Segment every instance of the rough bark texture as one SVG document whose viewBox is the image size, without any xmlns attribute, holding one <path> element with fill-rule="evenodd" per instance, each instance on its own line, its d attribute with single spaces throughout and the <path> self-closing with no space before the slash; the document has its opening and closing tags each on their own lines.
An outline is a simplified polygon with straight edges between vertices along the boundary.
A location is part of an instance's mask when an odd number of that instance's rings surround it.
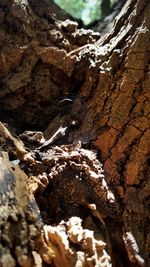
<svg viewBox="0 0 150 267">
<path fill-rule="evenodd" d="M 150 156 L 150 92 L 149 88 L 150 78 L 150 2 L 145 0 L 128 0 L 116 20 L 112 32 L 103 38 L 97 33 L 77 28 L 77 23 L 68 21 L 60 22 L 51 16 L 50 2 L 9 0 L 2 0 L 0 4 L 0 72 L 1 79 L 0 102 L 0 117 L 2 121 L 8 123 L 10 132 L 1 123 L 1 194 L 0 198 L 2 207 L 1 220 L 1 241 L 0 262 L 3 267 L 10 266 L 60 266 L 60 258 L 55 256 L 62 252 L 63 266 L 101 266 L 100 254 L 105 255 L 105 266 L 110 266 L 108 253 L 113 266 L 150 266 L 150 217 L 149 213 L 150 197 L 150 170 L 149 166 Z M 23 180 L 27 197 L 25 203 L 21 201 L 22 194 L 20 189 L 23 183 L 19 184 L 20 175 Z M 51 225 L 61 223 L 56 227 L 43 228 L 42 223 Z M 44 131 L 44 138 L 41 132 L 24 132 L 24 130 L 40 130 Z M 103 178 L 99 161 L 103 163 L 105 174 Z M 93 230 L 96 236 L 86 232 L 86 228 Z M 19 134 L 26 147 L 15 136 Z M 11 161 L 17 161 L 17 167 L 13 167 Z M 78 217 L 82 217 L 83 223 L 82 227 Z M 90 242 L 88 248 L 82 244 Z M 98 160 L 91 150 L 95 150 Z M 71 239 L 68 239 L 69 231 L 71 231 Z M 28 184 L 26 189 L 26 179 L 28 179 Z M 81 237 L 77 229 L 81 230 Z M 95 243 L 102 239 L 102 243 Z M 107 254 L 104 248 L 106 244 Z M 13 231 L 15 235 L 9 233 Z"/>
</svg>

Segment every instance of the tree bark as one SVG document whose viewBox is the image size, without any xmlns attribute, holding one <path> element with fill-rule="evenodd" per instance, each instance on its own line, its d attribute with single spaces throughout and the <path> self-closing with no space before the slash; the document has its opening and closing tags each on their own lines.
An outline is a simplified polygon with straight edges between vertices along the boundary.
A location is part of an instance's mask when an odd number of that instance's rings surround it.
<svg viewBox="0 0 150 267">
<path fill-rule="evenodd" d="M 65 209 L 67 209 L 68 226 L 70 217 L 75 216 L 82 217 L 83 222 L 92 209 L 90 205 L 94 203 L 100 215 L 96 215 L 96 220 L 101 221 L 101 228 L 105 227 L 103 238 L 109 248 L 107 252 L 111 255 L 112 266 L 150 266 L 150 226 L 149 203 L 150 199 L 149 178 L 150 170 L 149 166 L 150 144 L 150 92 L 149 88 L 150 76 L 149 62 L 150 58 L 150 2 L 146 0 L 128 0 L 116 20 L 112 31 L 101 39 L 99 34 L 91 31 L 79 30 L 76 23 L 69 21 L 61 22 L 53 17 L 49 8 L 49 1 L 41 2 L 40 9 L 37 1 L 13 1 L 2 0 L 0 4 L 0 75 L 1 79 L 0 102 L 0 118 L 2 122 L 8 123 L 11 133 L 18 135 L 26 145 L 31 155 L 2 127 L 1 134 L 1 166 L 2 180 L 1 203 L 3 212 L 1 216 L 1 266 L 57 266 L 58 262 L 50 263 L 46 256 L 50 253 L 41 236 L 42 223 L 58 223 L 65 218 Z M 102 163 L 105 174 L 105 181 L 115 199 L 113 208 L 107 197 L 100 197 L 99 189 L 103 196 L 102 184 L 96 184 L 91 172 L 100 174 L 88 157 L 84 153 L 88 154 L 88 150 L 96 150 L 98 160 Z M 30 191 L 28 187 L 26 204 L 20 203 L 21 195 L 17 195 L 21 187 L 17 179 L 21 176 L 30 181 Z M 61 151 L 59 158 L 57 149 L 50 153 L 56 160 L 61 169 L 55 167 L 58 174 L 51 172 L 49 168 L 53 167 L 53 160 L 49 161 L 46 157 L 46 152 L 49 145 L 57 145 Z M 50 141 L 44 148 L 37 137 L 28 133 L 22 134 L 26 130 L 43 131 L 45 139 Z M 38 206 L 42 215 L 49 203 L 52 212 L 50 217 L 43 219 L 38 218 Z M 20 159 L 18 172 L 13 170 L 10 161 Z M 80 176 L 81 169 L 87 178 L 83 178 L 83 184 L 79 182 L 73 182 L 76 176 Z M 40 254 L 41 265 L 37 265 L 35 258 L 35 251 Z M 78 197 L 68 192 L 71 188 L 80 193 Z M 80 154 L 81 162 L 72 155 L 72 151 Z M 52 182 L 40 187 L 48 178 Z M 79 140 L 86 152 L 78 147 Z M 18 240 L 13 251 L 14 238 Z M 38 177 L 46 172 L 46 178 Z M 69 206 L 72 201 L 78 205 Z M 68 173 L 68 178 L 64 179 L 64 174 Z M 14 231 L 16 235 L 10 235 L 10 231 Z M 60 131 L 60 127 L 64 128 L 65 133 Z M 93 256 L 99 258 L 97 251 Z M 48 242 L 48 247 L 50 243 L 57 242 L 53 240 Z M 12 217 L 10 206 L 14 212 Z M 45 250 L 41 251 L 41 243 Z M 60 242 L 58 247 L 63 250 Z M 6 150 L 9 156 L 6 160 Z M 67 167 L 61 163 L 67 162 Z M 64 205 L 60 204 L 62 197 Z M 86 233 L 81 228 L 82 235 Z M 108 195 L 108 188 L 104 195 Z M 92 238 L 94 246 L 96 241 Z M 22 176 L 19 172 L 25 172 Z M 53 191 L 49 188 L 53 185 Z M 72 259 L 78 258 L 78 254 Z M 38 140 L 39 146 L 35 145 Z"/>
</svg>

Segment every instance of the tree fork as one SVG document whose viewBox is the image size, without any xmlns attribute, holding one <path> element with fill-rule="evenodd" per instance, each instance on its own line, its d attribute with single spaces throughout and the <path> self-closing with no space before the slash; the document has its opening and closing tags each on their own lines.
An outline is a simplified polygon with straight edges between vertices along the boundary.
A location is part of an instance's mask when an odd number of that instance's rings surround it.
<svg viewBox="0 0 150 267">
<path fill-rule="evenodd" d="M 131 0 L 127 1 L 121 12 L 116 19 L 113 30 L 106 36 L 100 38 L 99 34 L 91 32 L 82 33 L 74 22 L 61 22 L 51 16 L 49 8 L 50 2 L 41 4 L 40 16 L 28 1 L 11 1 L 3 0 L 0 6 L 0 22 L 1 26 L 0 37 L 0 80 L 1 84 L 0 99 L 0 118 L 2 122 L 7 122 L 12 132 L 16 131 L 17 135 L 25 130 L 42 130 L 47 141 L 60 127 L 67 127 L 66 135 L 55 145 L 66 145 L 81 141 L 84 146 L 98 151 L 98 158 L 103 164 L 106 182 L 114 194 L 120 213 L 116 220 L 108 216 L 104 219 L 111 244 L 113 266 L 144 266 L 144 259 L 146 265 L 150 267 L 149 250 L 150 242 L 149 231 L 149 185 L 150 119 L 149 115 L 150 109 L 150 92 L 149 88 L 150 74 L 149 70 L 150 50 L 149 46 L 150 38 L 150 1 L 142 0 L 135 1 Z M 6 145 L 2 142 L 2 166 L 9 165 L 7 161 L 17 159 L 13 151 L 11 142 Z M 21 233 L 25 223 L 27 231 L 30 220 L 24 211 L 22 214 L 19 207 L 14 205 L 13 210 L 17 209 L 17 215 L 21 223 Z M 3 255 L 7 255 L 14 267 L 16 258 L 13 259 L 13 253 L 8 256 L 9 243 L 3 236 Z M 33 254 L 30 259 L 18 257 L 17 264 L 23 265 L 23 259 L 25 264 L 32 264 Z M 26 253 L 21 255 L 27 255 L 31 247 L 35 248 L 33 242 L 23 244 Z M 42 223 L 36 225 L 35 233 L 39 236 Z M 33 141 L 32 146 L 29 141 L 29 149 L 32 153 L 36 146 Z M 12 200 L 10 194 L 5 194 L 7 204 Z M 36 189 L 47 179 L 40 176 L 40 181 Z M 9 151 L 9 159 L 4 158 L 4 152 Z M 36 171 L 32 178 L 35 182 L 38 175 Z M 5 230 L 7 240 L 7 228 L 10 224 L 8 219 Z M 43 167 L 39 164 L 37 170 L 43 171 Z M 3 267 L 8 263 L 3 257 Z M 88 214 L 89 209 L 82 204 Z M 31 224 L 37 220 L 37 214 Z M 63 102 L 67 98 L 72 101 Z M 25 164 L 20 166 L 26 170 Z M 10 185 L 15 178 L 9 180 Z M 45 17 L 45 10 L 49 13 Z M 36 7 L 37 2 L 32 0 Z M 22 252 L 16 252 L 17 256 Z M 31 175 L 28 170 L 27 175 Z M 54 203 L 58 209 L 58 204 Z"/>
</svg>

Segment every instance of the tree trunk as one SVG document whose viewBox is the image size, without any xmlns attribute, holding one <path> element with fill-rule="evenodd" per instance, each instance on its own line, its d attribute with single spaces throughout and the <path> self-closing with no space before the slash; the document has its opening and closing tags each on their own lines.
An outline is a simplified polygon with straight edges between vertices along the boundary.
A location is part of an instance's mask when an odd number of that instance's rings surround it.
<svg viewBox="0 0 150 267">
<path fill-rule="evenodd" d="M 1 209 L 1 225 L 0 266 L 60 266 L 61 258 L 55 261 L 52 255 L 62 253 L 63 266 L 79 266 L 79 253 L 71 257 L 73 252 L 65 247 L 64 243 L 51 234 L 55 230 L 56 237 L 57 228 L 43 228 L 43 224 L 56 225 L 62 220 L 69 221 L 63 227 L 69 229 L 75 224 L 70 218 L 74 216 L 81 217 L 84 223 L 83 230 L 78 219 L 75 223 L 79 227 L 83 236 L 80 241 L 88 241 L 87 233 L 84 228 L 94 230 L 96 236 L 91 238 L 93 247 L 97 245 L 95 238 L 102 232 L 102 240 L 107 244 L 106 251 L 111 256 L 112 266 L 150 266 L 150 217 L 149 212 L 150 190 L 149 169 L 150 153 L 150 92 L 149 88 L 150 76 L 149 64 L 150 60 L 150 2 L 146 0 L 128 0 L 115 21 L 114 28 L 107 36 L 100 38 L 99 34 L 91 31 L 79 30 L 76 23 L 70 21 L 60 22 L 51 15 L 50 2 L 9 0 L 2 0 L 0 4 L 0 75 L 1 79 L 0 102 L 0 120 L 8 124 L 9 132 L 2 123 L 0 130 L 1 138 L 1 189 L 0 193 Z M 89 263 L 85 255 L 85 263 L 80 266 L 101 266 L 98 252 L 96 248 L 92 255 L 96 258 L 94 262 Z M 102 178 L 101 165 L 92 154 L 91 150 L 97 151 L 97 158 L 103 165 L 105 178 Z M 80 244 L 78 235 L 76 241 L 69 239 L 76 244 L 72 247 L 77 251 Z M 14 136 L 19 134 L 26 147 Z M 82 243 L 80 250 L 86 252 L 85 248 Z M 33 131 L 43 131 L 45 137 L 41 134 Z M 96 220 L 93 214 L 93 206 L 96 212 Z M 58 251 L 53 248 L 57 242 Z M 103 244 L 99 245 L 104 254 Z M 97 174 L 101 182 L 96 181 Z M 21 201 L 23 197 L 25 191 L 25 201 Z M 43 240 L 48 240 L 46 246 Z M 92 250 L 87 250 L 89 256 Z M 26 129 L 31 131 L 23 133 Z M 108 197 L 109 192 L 113 197 Z M 20 182 L 21 176 L 24 182 Z M 103 187 L 103 181 L 107 186 Z"/>
</svg>

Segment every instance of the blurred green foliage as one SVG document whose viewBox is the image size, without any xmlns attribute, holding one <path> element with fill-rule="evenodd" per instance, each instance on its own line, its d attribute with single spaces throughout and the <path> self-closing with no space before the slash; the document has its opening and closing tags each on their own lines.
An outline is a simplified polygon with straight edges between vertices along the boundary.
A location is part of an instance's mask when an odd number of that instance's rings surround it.
<svg viewBox="0 0 150 267">
<path fill-rule="evenodd" d="M 87 25 L 93 22 L 93 21 L 101 19 L 104 14 L 102 14 L 102 10 L 101 3 L 105 1 L 99 0 L 55 0 L 53 1 L 57 4 L 74 18 L 80 19 L 83 21 L 84 25 Z M 116 0 L 109 0 L 110 3 L 108 7 L 109 9 L 110 7 Z"/>
</svg>

